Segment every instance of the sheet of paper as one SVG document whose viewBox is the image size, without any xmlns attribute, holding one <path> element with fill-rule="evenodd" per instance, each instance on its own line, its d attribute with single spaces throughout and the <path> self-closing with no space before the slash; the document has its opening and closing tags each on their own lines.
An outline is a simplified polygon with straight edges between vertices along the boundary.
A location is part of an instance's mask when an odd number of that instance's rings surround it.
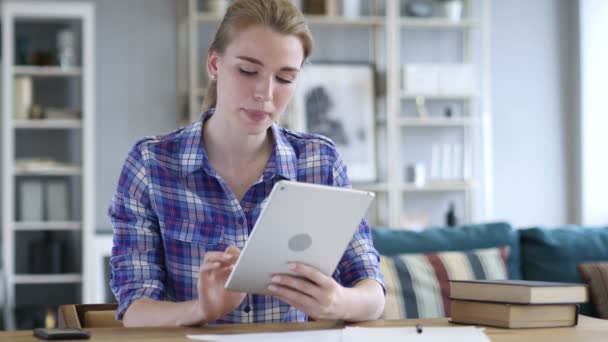
<svg viewBox="0 0 608 342">
<path fill-rule="evenodd" d="M 402 342 L 406 336 L 408 341 L 439 341 L 462 342 L 490 342 L 490 340 L 481 328 L 471 327 L 423 327 L 422 333 L 418 333 L 415 327 L 380 328 L 347 327 L 343 329 L 342 342 L 368 342 L 374 339 L 380 340 L 383 342 Z"/>
<path fill-rule="evenodd" d="M 408 341 L 439 341 L 462 342 L 491 342 L 482 329 L 474 327 L 424 327 L 423 331 L 420 335 L 414 327 L 386 328 L 375 328 L 347 327 L 341 330 L 322 330 L 291 332 L 257 333 L 249 334 L 215 335 L 206 334 L 204 335 L 187 335 L 188 339 L 200 340 L 212 342 L 240 342 L 244 341 L 255 342 L 260 341 L 277 342 L 281 341 L 298 342 L 307 342 L 311 341 L 328 342 L 367 342 L 375 340 L 384 342 L 403 341 L 406 336 Z"/>
<path fill-rule="evenodd" d="M 292 342 L 308 342 L 312 341 L 327 342 L 341 342 L 342 330 L 333 330 L 318 330 L 291 332 L 256 333 L 250 334 L 217 335 L 186 335 L 189 339 L 209 341 L 210 342 L 255 342 L 259 341 L 272 342 L 283 342 L 287 341 Z"/>
</svg>

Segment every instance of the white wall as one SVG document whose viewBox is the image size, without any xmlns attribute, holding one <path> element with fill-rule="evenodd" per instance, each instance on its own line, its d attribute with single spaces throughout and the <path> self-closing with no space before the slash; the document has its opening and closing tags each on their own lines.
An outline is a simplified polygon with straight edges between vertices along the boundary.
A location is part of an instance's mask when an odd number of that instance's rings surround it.
<svg viewBox="0 0 608 342">
<path fill-rule="evenodd" d="M 575 58 L 576 52 L 575 1 L 567 0 L 492 0 L 492 50 L 491 57 L 493 105 L 494 218 L 507 220 L 517 227 L 534 225 L 557 226 L 573 220 L 574 212 L 570 209 L 574 190 L 570 185 L 574 171 L 566 165 L 574 163 L 576 151 L 571 151 L 574 137 L 576 133 L 574 129 L 576 113 L 573 104 L 576 98 L 576 88 L 572 82 L 576 77 Z"/>
<path fill-rule="evenodd" d="M 580 0 L 580 9 L 581 81 L 581 145 L 582 151 L 581 180 L 581 219 L 584 224 L 593 225 L 604 225 L 608 223 L 608 161 L 606 148 L 608 144 L 607 140 L 608 120 L 606 105 L 606 81 L 608 77 L 608 45 L 605 40 L 608 33 L 608 1 L 602 0 Z"/>
</svg>

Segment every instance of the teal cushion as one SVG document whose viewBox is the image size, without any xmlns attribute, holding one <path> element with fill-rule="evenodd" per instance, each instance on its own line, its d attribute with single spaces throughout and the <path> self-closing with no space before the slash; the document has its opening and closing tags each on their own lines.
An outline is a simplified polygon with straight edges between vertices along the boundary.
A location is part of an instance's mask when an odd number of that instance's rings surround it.
<svg viewBox="0 0 608 342">
<path fill-rule="evenodd" d="M 486 248 L 509 246 L 509 253 L 507 264 L 510 279 L 521 279 L 519 243 L 518 234 L 508 223 L 503 222 L 469 225 L 453 228 L 431 228 L 419 232 L 386 228 L 372 228 L 373 243 L 380 254 L 389 256 L 407 253 L 424 253 L 450 251 L 462 251 Z"/>
<path fill-rule="evenodd" d="M 522 272 L 524 279 L 531 280 L 577 283 L 585 283 L 577 269 L 578 263 L 593 261 L 608 261 L 608 227 L 596 228 L 584 228 L 576 226 L 569 226 L 561 228 L 550 229 L 538 227 L 520 230 L 520 239 L 522 251 Z M 588 315 L 594 314 L 589 303 L 581 307 L 581 313 Z"/>
</svg>

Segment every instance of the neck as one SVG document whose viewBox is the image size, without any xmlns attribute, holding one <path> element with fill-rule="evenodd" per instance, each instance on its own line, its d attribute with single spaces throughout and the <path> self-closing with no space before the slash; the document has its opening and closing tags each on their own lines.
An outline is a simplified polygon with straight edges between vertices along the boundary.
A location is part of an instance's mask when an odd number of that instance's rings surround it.
<svg viewBox="0 0 608 342">
<path fill-rule="evenodd" d="M 237 125 L 233 125 L 227 120 L 228 115 L 216 112 L 210 118 L 206 120 L 203 126 L 202 138 L 204 146 L 211 161 L 221 161 L 222 164 L 232 165 L 236 166 L 249 163 L 258 160 L 261 155 L 265 155 L 270 153 L 272 146 L 272 140 L 268 131 L 260 134 L 255 135 L 240 131 Z"/>
</svg>

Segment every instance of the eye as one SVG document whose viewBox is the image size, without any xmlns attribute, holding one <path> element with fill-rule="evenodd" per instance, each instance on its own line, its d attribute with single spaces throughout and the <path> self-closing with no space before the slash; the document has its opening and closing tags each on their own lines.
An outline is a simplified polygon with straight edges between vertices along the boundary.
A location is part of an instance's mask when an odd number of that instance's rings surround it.
<svg viewBox="0 0 608 342">
<path fill-rule="evenodd" d="M 249 76 L 257 74 L 257 72 L 256 71 L 252 71 L 241 68 L 239 68 L 239 71 L 244 74 Z"/>
<path fill-rule="evenodd" d="M 294 82 L 291 80 L 285 79 L 280 77 L 276 77 L 277 81 L 284 84 L 289 84 Z"/>
</svg>

